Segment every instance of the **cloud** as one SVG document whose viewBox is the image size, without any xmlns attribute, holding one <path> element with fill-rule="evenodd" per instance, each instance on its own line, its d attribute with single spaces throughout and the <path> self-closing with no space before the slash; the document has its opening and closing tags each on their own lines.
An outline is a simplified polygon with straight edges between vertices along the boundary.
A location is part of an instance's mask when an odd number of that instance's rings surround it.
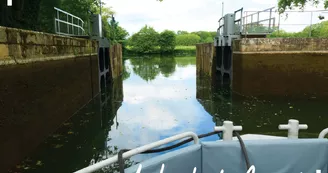
<svg viewBox="0 0 328 173">
<path fill-rule="evenodd" d="M 201 30 L 208 31 L 215 31 L 218 27 L 217 20 L 221 17 L 222 11 L 222 0 L 165 0 L 161 2 L 154 0 L 103 0 L 108 6 L 112 6 L 116 13 L 116 18 L 124 28 L 128 30 L 130 34 L 137 32 L 146 24 L 152 26 L 159 32 L 168 29 L 176 31 L 178 30 L 195 31 Z M 236 10 L 243 7 L 245 11 L 262 10 L 275 6 L 277 6 L 277 0 L 253 0 L 245 2 L 245 0 L 234 0 L 232 1 L 224 0 L 224 13 L 232 13 Z M 283 23 L 280 28 L 290 31 L 297 31 L 301 30 L 311 22 L 310 14 L 306 15 L 299 13 L 299 17 L 291 17 Z M 317 8 L 312 6 L 311 4 L 308 4 L 305 9 L 308 10 L 323 9 L 323 4 L 320 4 Z M 313 19 L 313 23 L 319 22 L 316 15 Z M 288 24 L 303 24 L 301 25 L 286 25 Z M 278 18 L 276 18 L 276 24 L 278 24 Z"/>
<path fill-rule="evenodd" d="M 117 119 L 119 124 L 116 130 L 116 122 L 112 127 L 108 135 L 110 139 L 107 143 L 108 146 L 116 146 L 120 149 L 124 149 L 135 148 L 144 145 L 175 135 L 185 132 L 190 131 L 200 134 L 207 133 L 213 130 L 214 124 L 211 116 L 196 99 L 196 69 L 195 65 L 190 65 L 185 67 L 176 67 L 176 70 L 169 79 L 163 76 L 157 76 L 154 80 L 149 83 L 146 82 L 132 72 L 130 78 L 124 81 L 124 100 L 120 108 L 117 113 Z M 131 159 L 137 161 L 142 161 L 155 155 L 137 155 Z M 215 140 L 218 136 L 213 136 L 203 140 Z M 132 66 L 127 60 L 125 66 Z"/>
</svg>

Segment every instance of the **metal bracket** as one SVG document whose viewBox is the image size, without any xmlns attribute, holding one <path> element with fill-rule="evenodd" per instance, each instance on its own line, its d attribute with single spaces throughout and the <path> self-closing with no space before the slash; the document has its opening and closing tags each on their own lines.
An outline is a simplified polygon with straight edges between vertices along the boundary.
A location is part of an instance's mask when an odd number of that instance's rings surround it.
<svg viewBox="0 0 328 173">
<path fill-rule="evenodd" d="M 224 121 L 223 124 L 223 126 L 215 127 L 214 130 L 217 131 L 222 131 L 223 133 L 223 140 L 226 141 L 231 141 L 233 136 L 233 131 L 240 131 L 242 130 L 242 126 L 234 126 L 232 121 Z"/>
<path fill-rule="evenodd" d="M 298 139 L 299 130 L 303 130 L 308 129 L 308 126 L 305 124 L 299 124 L 299 121 L 298 120 L 290 119 L 288 124 L 284 125 L 280 125 L 278 126 L 279 130 L 288 130 L 288 139 Z"/>
</svg>

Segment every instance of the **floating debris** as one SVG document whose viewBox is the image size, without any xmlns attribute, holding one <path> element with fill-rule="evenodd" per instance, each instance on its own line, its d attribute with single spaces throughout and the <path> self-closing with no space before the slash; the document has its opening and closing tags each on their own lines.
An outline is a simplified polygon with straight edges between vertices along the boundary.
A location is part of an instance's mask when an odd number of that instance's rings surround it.
<svg viewBox="0 0 328 173">
<path fill-rule="evenodd" d="M 72 131 L 70 131 L 66 134 L 74 134 L 74 132 Z"/>
<path fill-rule="evenodd" d="M 57 149 L 63 147 L 63 145 L 62 144 L 58 144 L 53 147 Z"/>
<path fill-rule="evenodd" d="M 43 164 L 39 159 L 36 163 L 37 166 L 42 166 Z"/>
<path fill-rule="evenodd" d="M 67 122 L 62 125 L 67 126 L 68 126 L 72 124 L 73 123 L 69 123 Z"/>
<path fill-rule="evenodd" d="M 63 135 L 57 134 L 55 134 L 51 137 L 56 138 L 61 137 Z"/>
<path fill-rule="evenodd" d="M 290 109 L 293 109 L 293 106 L 289 106 Z"/>
</svg>

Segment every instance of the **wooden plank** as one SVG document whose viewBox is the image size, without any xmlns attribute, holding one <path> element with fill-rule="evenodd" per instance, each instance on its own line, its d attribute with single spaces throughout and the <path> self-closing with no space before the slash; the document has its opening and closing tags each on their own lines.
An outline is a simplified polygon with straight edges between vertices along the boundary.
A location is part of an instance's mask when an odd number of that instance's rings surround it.
<svg viewBox="0 0 328 173">
<path fill-rule="evenodd" d="M 213 52 L 215 51 L 214 47 L 212 43 L 207 43 L 203 44 L 197 44 L 196 47 L 196 63 L 197 75 L 201 75 L 212 76 L 215 71 L 213 70 L 214 62 L 215 62 L 213 58 L 214 58 L 215 53 Z"/>
</svg>

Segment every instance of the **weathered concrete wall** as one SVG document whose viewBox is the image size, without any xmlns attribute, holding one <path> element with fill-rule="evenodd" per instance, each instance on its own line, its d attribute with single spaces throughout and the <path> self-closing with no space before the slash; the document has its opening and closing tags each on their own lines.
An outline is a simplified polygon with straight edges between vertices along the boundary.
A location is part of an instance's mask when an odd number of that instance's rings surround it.
<svg viewBox="0 0 328 173">
<path fill-rule="evenodd" d="M 112 46 L 111 45 L 110 52 L 110 68 L 112 76 L 112 80 L 113 79 L 117 78 L 122 75 L 123 71 L 123 62 L 122 49 L 122 45 L 120 44 L 116 44 Z"/>
<path fill-rule="evenodd" d="M 234 53 L 242 52 L 243 53 L 258 53 L 262 54 L 266 52 L 268 53 L 270 52 L 293 53 L 301 53 L 317 51 L 324 51 L 322 52 L 328 51 L 328 39 L 324 38 L 320 39 L 312 38 L 245 38 L 247 39 L 235 40 L 233 44 L 233 49 Z"/>
<path fill-rule="evenodd" d="M 0 27 L 0 136 L 0 159 L 2 162 L 0 165 L 0 172 L 6 172 L 6 169 L 16 164 L 24 157 L 32 151 L 44 140 L 46 136 L 55 131 L 62 123 L 68 119 L 79 109 L 93 98 L 99 93 L 98 64 L 98 57 L 93 53 L 97 52 L 98 46 L 97 42 L 83 39 L 65 37 L 49 34 Z"/>
<path fill-rule="evenodd" d="M 328 54 L 327 47 L 328 39 L 312 39 L 290 38 L 288 39 L 247 39 L 237 40 L 234 42 L 233 65 L 233 89 L 234 91 L 243 95 L 254 96 L 280 96 L 301 97 L 303 98 L 328 96 Z"/>
<path fill-rule="evenodd" d="M 43 61 L 63 59 L 73 58 L 77 56 L 81 56 L 93 54 L 97 53 L 98 42 L 85 39 L 66 37 L 57 35 L 38 32 L 23 30 L 12 28 L 6 28 L 0 26 L 0 65 L 16 64 L 21 63 L 25 63 L 39 61 Z"/>
<path fill-rule="evenodd" d="M 215 57 L 214 57 L 216 53 L 214 47 L 212 43 L 206 43 L 204 44 L 197 44 L 196 47 L 196 62 L 197 76 L 201 76 L 203 75 L 211 77 L 214 77 L 216 68 L 215 65 L 216 64 Z"/>
</svg>

